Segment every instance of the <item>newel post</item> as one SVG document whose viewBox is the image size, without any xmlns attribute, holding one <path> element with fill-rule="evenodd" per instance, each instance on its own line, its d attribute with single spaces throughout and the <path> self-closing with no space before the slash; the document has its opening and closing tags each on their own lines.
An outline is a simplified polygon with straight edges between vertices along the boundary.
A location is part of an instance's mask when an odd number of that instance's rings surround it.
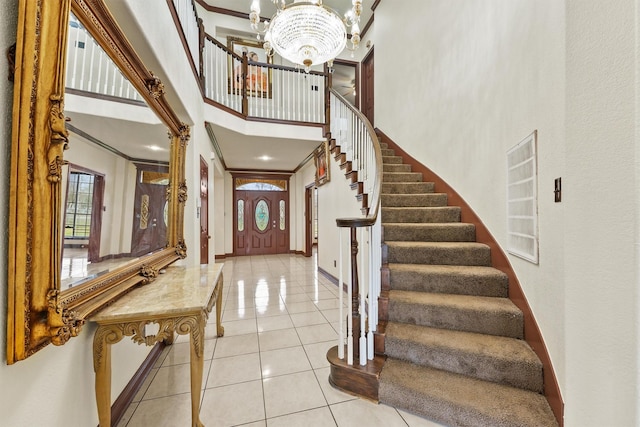
<svg viewBox="0 0 640 427">
<path fill-rule="evenodd" d="M 359 357 L 359 351 L 360 323 L 360 314 L 359 310 L 360 306 L 359 299 L 359 280 L 357 266 L 358 245 L 357 234 L 357 228 L 351 225 L 350 230 L 351 252 L 351 272 L 352 294 L 352 301 L 351 303 L 352 311 L 351 315 L 353 320 L 352 325 L 353 349 L 354 360 Z"/>
</svg>

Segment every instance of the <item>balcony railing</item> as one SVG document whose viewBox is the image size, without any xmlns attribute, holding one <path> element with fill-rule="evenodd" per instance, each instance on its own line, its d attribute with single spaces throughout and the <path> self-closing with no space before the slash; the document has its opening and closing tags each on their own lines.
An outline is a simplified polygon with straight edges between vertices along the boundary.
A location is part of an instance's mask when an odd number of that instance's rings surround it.
<svg viewBox="0 0 640 427">
<path fill-rule="evenodd" d="M 116 65 L 76 18 L 72 15 L 69 22 L 66 74 L 65 86 L 69 89 L 136 101 L 144 102 L 141 96 L 134 87 L 124 76 Z"/>
<path fill-rule="evenodd" d="M 278 121 L 317 125 L 326 124 L 325 107 L 327 100 L 328 74 L 313 72 L 307 73 L 295 68 L 253 61 L 234 52 L 206 33 L 198 14 L 193 0 L 171 0 L 170 6 L 186 49 L 190 58 L 204 96 L 207 101 L 225 110 L 248 119 L 257 119 L 269 121 Z"/>
<path fill-rule="evenodd" d="M 299 69 L 252 61 L 246 55 L 240 56 L 209 35 L 205 35 L 203 55 L 203 72 L 204 94 L 207 99 L 225 108 L 248 118 L 255 118 L 278 121 L 318 124 L 326 123 L 325 114 L 327 79 L 326 73 L 312 72 L 307 73 Z"/>
</svg>

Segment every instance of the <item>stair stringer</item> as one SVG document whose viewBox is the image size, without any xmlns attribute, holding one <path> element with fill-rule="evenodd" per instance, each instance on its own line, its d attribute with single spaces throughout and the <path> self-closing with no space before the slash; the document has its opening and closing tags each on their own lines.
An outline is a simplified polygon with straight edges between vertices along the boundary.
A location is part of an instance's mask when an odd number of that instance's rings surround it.
<svg viewBox="0 0 640 427">
<path fill-rule="evenodd" d="M 356 192 L 355 198 L 356 196 L 357 201 L 361 203 L 361 212 L 365 217 L 369 211 L 369 199 L 368 194 L 364 192 L 364 183 L 358 180 L 358 173 L 352 169 L 353 166 L 351 161 L 347 159 L 346 153 L 341 150 L 341 146 L 337 144 L 336 140 L 332 138 L 330 133 L 326 133 L 326 137 L 329 145 L 329 149 L 334 159 L 338 164 L 341 170 L 344 170 L 345 179 L 349 182 L 350 188 Z"/>
<path fill-rule="evenodd" d="M 564 403 L 561 396 L 559 385 L 551 360 L 540 330 L 515 273 L 505 253 L 474 211 L 457 192 L 441 178 L 427 167 L 409 155 L 383 132 L 376 128 L 380 141 L 387 144 L 389 148 L 395 150 L 396 156 L 401 156 L 405 164 L 411 165 L 412 171 L 422 173 L 424 182 L 435 182 L 435 192 L 448 194 L 448 206 L 457 206 L 461 208 L 461 222 L 474 224 L 476 229 L 476 241 L 489 246 L 491 254 L 491 266 L 507 274 L 509 285 L 508 297 L 522 312 L 524 316 L 524 338 L 543 364 L 544 386 L 544 395 L 561 427 L 563 422 Z M 381 274 L 382 278 L 382 289 L 379 304 L 381 314 L 379 319 L 386 319 L 383 312 L 388 306 L 388 293 L 390 289 L 388 264 L 383 262 Z M 376 341 L 376 353 L 384 354 L 384 334 L 386 325 L 383 321 L 377 330 L 382 339 Z M 386 245 L 383 245 L 383 261 L 386 257 Z"/>
</svg>

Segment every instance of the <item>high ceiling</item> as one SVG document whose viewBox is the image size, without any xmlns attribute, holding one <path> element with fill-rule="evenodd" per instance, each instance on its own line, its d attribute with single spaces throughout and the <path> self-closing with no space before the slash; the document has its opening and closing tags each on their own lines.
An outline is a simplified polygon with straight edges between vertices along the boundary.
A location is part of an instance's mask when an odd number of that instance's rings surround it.
<svg viewBox="0 0 640 427">
<path fill-rule="evenodd" d="M 221 126 L 212 126 L 226 164 L 229 169 L 242 169 L 292 171 L 305 160 L 320 141 L 298 140 L 259 137 L 243 135 Z M 333 87 L 348 98 L 355 99 L 354 90 L 354 76 L 337 67 L 333 77 Z M 205 3 L 209 6 L 247 14 L 249 13 L 252 0 L 201 0 L 200 3 Z M 352 8 L 352 0 L 324 0 L 323 4 L 341 15 Z M 368 21 L 372 18 L 373 14 L 371 7 L 373 0 L 364 0 L 360 27 L 364 29 Z M 261 17 L 270 18 L 276 11 L 276 7 L 271 0 L 260 0 Z"/>
</svg>

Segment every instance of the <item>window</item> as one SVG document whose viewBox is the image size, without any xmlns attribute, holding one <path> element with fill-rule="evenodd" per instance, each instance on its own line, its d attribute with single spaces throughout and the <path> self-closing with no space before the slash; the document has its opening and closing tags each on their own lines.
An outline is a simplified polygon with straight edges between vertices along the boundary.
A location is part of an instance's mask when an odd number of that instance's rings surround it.
<svg viewBox="0 0 640 427">
<path fill-rule="evenodd" d="M 237 228 L 239 232 L 245 231 L 244 230 L 244 200 L 238 200 L 237 203 Z"/>
<path fill-rule="evenodd" d="M 65 214 L 65 238 L 88 238 L 90 234 L 91 219 L 93 200 L 93 192 L 95 179 L 94 175 L 76 172 L 70 172 L 68 185 L 67 200 L 67 204 Z"/>
<path fill-rule="evenodd" d="M 236 178 L 236 190 L 263 191 L 287 191 L 287 180 L 281 179 L 266 179 L 244 178 Z"/>
<path fill-rule="evenodd" d="M 281 231 L 284 231 L 286 227 L 286 220 L 285 201 L 280 199 L 279 204 L 279 227 Z"/>
<path fill-rule="evenodd" d="M 256 226 L 259 231 L 265 231 L 269 225 L 269 218 L 270 214 L 269 211 L 269 207 L 265 200 L 261 200 L 256 204 L 255 211 L 255 220 Z"/>
<path fill-rule="evenodd" d="M 509 253 L 537 264 L 538 260 L 537 175 L 537 155 L 536 148 L 537 131 L 533 133 L 507 152 L 507 249 Z"/>
</svg>

